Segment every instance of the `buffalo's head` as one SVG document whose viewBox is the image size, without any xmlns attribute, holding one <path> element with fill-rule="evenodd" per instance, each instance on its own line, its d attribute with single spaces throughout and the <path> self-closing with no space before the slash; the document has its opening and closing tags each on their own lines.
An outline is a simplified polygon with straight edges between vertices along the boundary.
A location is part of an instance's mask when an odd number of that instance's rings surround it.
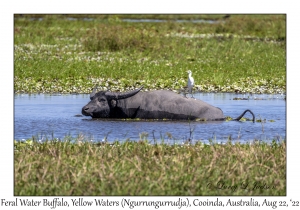
<svg viewBox="0 0 300 210">
<path fill-rule="evenodd" d="M 115 107 L 117 102 L 117 100 L 124 99 L 133 96 L 139 92 L 143 87 L 143 85 L 141 88 L 131 91 L 123 93 L 119 93 L 106 91 L 100 91 L 96 93 L 96 88 L 98 87 L 95 87 L 93 91 L 90 95 L 90 102 L 82 108 L 82 114 L 86 116 L 90 116 L 94 118 L 109 118 L 111 109 Z"/>
</svg>

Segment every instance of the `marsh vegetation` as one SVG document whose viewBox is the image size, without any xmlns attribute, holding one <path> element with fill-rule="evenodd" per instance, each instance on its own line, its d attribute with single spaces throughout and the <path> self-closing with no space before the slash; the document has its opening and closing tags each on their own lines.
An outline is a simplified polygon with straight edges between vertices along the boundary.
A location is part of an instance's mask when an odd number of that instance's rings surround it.
<svg viewBox="0 0 300 210">
<path fill-rule="evenodd" d="M 196 15 L 184 16 L 160 16 L 156 18 L 169 20 L 165 22 L 135 22 L 121 21 L 125 18 L 144 18 L 138 15 L 122 16 L 110 16 L 104 15 L 94 16 L 47 15 L 33 19 L 30 15 L 21 16 L 16 15 L 14 29 L 14 87 L 15 93 L 25 92 L 30 93 L 50 93 L 54 92 L 67 93 L 73 92 L 80 93 L 89 93 L 95 84 L 99 84 L 99 88 L 117 90 L 121 91 L 135 88 L 144 85 L 144 90 L 163 89 L 181 90 L 186 84 L 186 73 L 188 69 L 192 70 L 195 81 L 195 90 L 200 90 L 206 92 L 242 92 L 265 93 L 285 93 L 286 73 L 286 40 L 285 15 L 231 15 L 229 19 L 223 20 L 221 15 L 207 16 Z M 174 20 L 185 18 L 189 19 L 215 19 L 215 23 L 198 22 L 179 22 Z M 145 18 L 153 18 L 151 15 Z"/>
<path fill-rule="evenodd" d="M 205 195 L 286 195 L 286 142 L 267 144 L 263 143 L 243 144 L 233 144 L 229 142 L 224 145 L 213 144 L 209 145 L 200 143 L 193 145 L 185 144 L 181 145 L 155 144 L 149 144 L 146 140 L 135 142 L 113 143 L 115 144 L 101 143 L 96 144 L 79 139 L 67 138 L 63 141 L 53 140 L 48 142 L 40 143 L 35 141 L 15 142 L 14 163 L 15 173 L 15 188 L 14 195 L 90 195 Z"/>
</svg>

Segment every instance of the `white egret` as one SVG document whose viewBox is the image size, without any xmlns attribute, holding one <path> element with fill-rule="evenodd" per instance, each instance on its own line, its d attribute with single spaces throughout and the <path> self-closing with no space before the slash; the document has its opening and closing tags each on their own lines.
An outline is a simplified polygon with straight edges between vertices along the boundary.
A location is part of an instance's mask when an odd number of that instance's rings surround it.
<svg viewBox="0 0 300 210">
<path fill-rule="evenodd" d="M 194 84 L 194 78 L 191 76 L 192 74 L 191 70 L 189 70 L 187 71 L 188 75 L 188 91 L 191 95 L 192 93 L 192 98 L 194 98 L 192 92 L 192 91 Z"/>
</svg>

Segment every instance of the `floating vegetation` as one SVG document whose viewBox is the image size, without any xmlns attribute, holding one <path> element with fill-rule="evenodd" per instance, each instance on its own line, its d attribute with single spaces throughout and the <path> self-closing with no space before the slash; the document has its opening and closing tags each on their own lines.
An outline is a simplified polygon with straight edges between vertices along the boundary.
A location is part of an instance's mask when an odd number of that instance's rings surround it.
<svg viewBox="0 0 300 210">
<path fill-rule="evenodd" d="M 243 122 L 248 121 L 252 121 L 254 120 L 249 118 L 243 117 L 238 121 Z M 226 116 L 225 119 L 226 122 L 234 120 L 235 119 L 229 116 Z M 256 121 L 258 122 L 257 119 Z"/>
<path fill-rule="evenodd" d="M 167 89 L 176 92 L 180 93 L 185 91 L 186 81 L 182 78 L 174 81 L 174 83 L 170 82 L 172 80 L 167 80 L 165 85 L 162 81 L 142 80 L 125 79 L 125 78 L 120 79 L 104 78 L 91 78 L 88 80 L 84 80 L 80 78 L 76 79 L 72 78 L 66 78 L 62 80 L 50 79 L 41 79 L 37 80 L 33 78 L 27 78 L 25 80 L 15 77 L 14 81 L 14 85 L 15 93 L 81 93 L 90 93 L 95 84 L 98 84 L 98 90 L 102 90 L 119 91 L 121 92 L 130 90 L 144 86 L 142 91 L 146 91 L 162 89 Z M 285 94 L 285 87 L 281 88 L 277 86 L 272 88 L 273 85 L 271 83 L 269 88 L 263 87 L 238 87 L 236 83 L 231 84 L 233 85 L 227 85 L 223 86 L 217 85 L 194 85 L 194 92 L 225 92 L 248 93 L 256 93 L 263 94 L 261 93 L 274 94 Z M 249 98 L 240 98 L 236 97 L 231 100 L 249 100 Z M 256 98 L 253 100 L 264 100 L 266 99 Z"/>
<path fill-rule="evenodd" d="M 231 100 L 249 100 L 249 98 L 244 98 L 236 97 Z"/>
<path fill-rule="evenodd" d="M 229 116 L 226 116 L 225 119 L 226 122 L 233 120 L 233 118 Z"/>
<path fill-rule="evenodd" d="M 258 122 L 265 123 L 266 121 L 266 119 L 257 119 L 256 122 Z"/>
</svg>

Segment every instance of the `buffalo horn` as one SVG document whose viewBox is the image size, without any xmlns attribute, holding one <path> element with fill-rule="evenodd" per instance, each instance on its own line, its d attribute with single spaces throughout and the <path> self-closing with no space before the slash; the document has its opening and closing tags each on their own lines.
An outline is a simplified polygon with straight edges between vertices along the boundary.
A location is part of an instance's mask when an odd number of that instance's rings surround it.
<svg viewBox="0 0 300 210">
<path fill-rule="evenodd" d="M 97 86 L 99 85 L 95 85 L 95 86 L 91 94 L 90 95 L 90 100 L 93 100 L 94 95 L 95 97 Z"/>
<path fill-rule="evenodd" d="M 139 92 L 143 87 L 143 86 L 139 88 L 132 91 L 130 91 L 123 93 L 110 92 L 106 92 L 105 94 L 109 99 L 113 99 L 115 100 L 119 99 L 123 99 L 133 96 Z"/>
</svg>

